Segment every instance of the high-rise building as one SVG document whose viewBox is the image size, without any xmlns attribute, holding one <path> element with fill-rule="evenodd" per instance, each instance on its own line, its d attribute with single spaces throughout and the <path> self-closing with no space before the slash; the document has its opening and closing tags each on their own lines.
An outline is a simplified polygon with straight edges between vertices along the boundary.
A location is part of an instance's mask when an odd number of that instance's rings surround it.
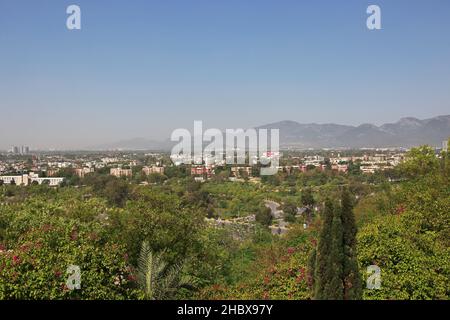
<svg viewBox="0 0 450 320">
<path fill-rule="evenodd" d="M 16 146 L 12 146 L 10 152 L 14 154 L 18 154 L 25 155 L 29 154 L 29 147 L 27 146 L 20 146 L 22 147 Z"/>
</svg>

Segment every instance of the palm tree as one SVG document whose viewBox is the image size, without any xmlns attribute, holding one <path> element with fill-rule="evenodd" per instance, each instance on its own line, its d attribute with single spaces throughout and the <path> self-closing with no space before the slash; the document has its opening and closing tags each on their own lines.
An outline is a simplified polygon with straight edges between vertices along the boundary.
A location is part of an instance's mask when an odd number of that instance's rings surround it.
<svg viewBox="0 0 450 320">
<path fill-rule="evenodd" d="M 183 263 L 170 264 L 165 261 L 162 253 L 154 253 L 151 248 L 148 242 L 144 241 L 142 244 L 140 255 L 138 259 L 138 276 L 137 278 L 139 286 L 144 293 L 146 299 L 153 300 L 171 299 L 179 288 L 188 288 L 193 286 L 194 282 L 192 278 L 182 274 Z"/>
</svg>

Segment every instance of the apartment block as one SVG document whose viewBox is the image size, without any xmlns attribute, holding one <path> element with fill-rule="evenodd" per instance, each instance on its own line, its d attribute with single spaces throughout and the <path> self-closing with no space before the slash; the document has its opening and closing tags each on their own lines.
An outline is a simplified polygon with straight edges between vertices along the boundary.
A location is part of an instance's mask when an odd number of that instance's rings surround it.
<svg viewBox="0 0 450 320">
<path fill-rule="evenodd" d="M 141 170 L 147 175 L 149 175 L 153 173 L 162 174 L 160 175 L 164 174 L 164 167 L 160 166 L 154 166 L 148 167 L 150 166 L 146 166 Z"/>
<path fill-rule="evenodd" d="M 111 168 L 110 171 L 110 175 L 112 175 L 118 177 L 131 177 L 132 175 L 132 171 L 131 169 L 115 168 Z"/>
<path fill-rule="evenodd" d="M 87 174 L 92 173 L 94 172 L 94 168 L 85 167 L 83 168 L 75 168 L 74 170 L 75 174 L 81 178 L 82 178 Z"/>
</svg>

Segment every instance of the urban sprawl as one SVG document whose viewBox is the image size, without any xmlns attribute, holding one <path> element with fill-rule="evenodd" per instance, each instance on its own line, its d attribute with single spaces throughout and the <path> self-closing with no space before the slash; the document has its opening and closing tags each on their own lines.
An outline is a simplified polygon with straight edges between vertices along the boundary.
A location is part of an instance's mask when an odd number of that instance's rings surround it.
<svg viewBox="0 0 450 320">
<path fill-rule="evenodd" d="M 20 185 L 45 184 L 56 186 L 64 182 L 64 173 L 70 173 L 82 178 L 89 174 L 97 172 L 123 178 L 142 178 L 140 182 L 144 184 L 149 183 L 145 176 L 156 175 L 163 175 L 168 167 L 174 167 L 184 166 L 189 174 L 197 181 L 203 181 L 213 178 L 217 173 L 229 169 L 227 178 L 231 181 L 249 181 L 257 183 L 260 179 L 257 156 L 247 160 L 247 165 L 232 165 L 226 164 L 226 160 L 219 160 L 211 156 L 205 156 L 199 164 L 198 159 L 190 164 L 185 165 L 186 161 L 173 156 L 166 152 L 122 151 L 75 152 L 58 152 L 30 151 L 30 147 L 24 146 L 20 147 L 14 146 L 7 152 L 0 153 L 0 183 Z M 297 171 L 304 172 L 312 170 L 324 171 L 329 170 L 345 174 L 350 170 L 358 170 L 363 174 L 371 174 L 393 168 L 405 160 L 406 149 L 372 149 L 368 148 L 356 150 L 319 150 L 297 151 L 267 152 L 262 156 L 274 161 L 276 157 L 279 164 L 278 171 L 289 175 Z M 436 149 L 436 157 L 440 157 L 440 149 Z"/>
</svg>

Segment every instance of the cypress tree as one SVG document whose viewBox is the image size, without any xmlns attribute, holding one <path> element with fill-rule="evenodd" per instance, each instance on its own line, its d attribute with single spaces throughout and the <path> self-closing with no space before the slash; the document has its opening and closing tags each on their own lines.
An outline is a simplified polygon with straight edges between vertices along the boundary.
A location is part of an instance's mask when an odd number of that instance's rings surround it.
<svg viewBox="0 0 450 320">
<path fill-rule="evenodd" d="M 333 213 L 334 209 L 333 204 L 330 199 L 327 199 L 325 203 L 325 208 L 323 212 L 323 216 L 324 220 L 322 228 L 319 239 L 318 245 L 317 252 L 314 252 L 315 256 L 314 277 L 314 295 L 315 299 L 325 299 L 324 293 L 326 284 L 330 282 L 331 271 L 328 265 L 328 261 L 330 252 L 332 229 Z"/>
<path fill-rule="evenodd" d="M 330 251 L 328 256 L 327 271 L 329 271 L 329 276 L 325 285 L 323 299 L 342 300 L 344 296 L 343 287 L 343 263 L 344 259 L 343 244 L 343 229 L 341 215 L 341 210 L 335 210 L 334 212 L 331 229 L 331 234 Z"/>
<path fill-rule="evenodd" d="M 335 208 L 332 202 L 328 199 L 325 204 L 324 217 L 324 223 L 320 234 L 318 247 L 310 258 L 315 260 L 310 263 L 310 274 L 313 273 L 313 280 L 314 298 L 322 300 L 329 299 L 360 299 L 362 293 L 361 280 L 358 268 L 356 253 L 356 226 L 350 194 L 347 190 L 343 190 L 341 197 L 341 207 Z"/>
<path fill-rule="evenodd" d="M 361 299 L 362 291 L 361 280 L 358 267 L 356 251 L 356 236 L 357 230 L 353 210 L 353 206 L 350 194 L 347 189 L 344 189 L 342 193 L 341 203 L 343 234 L 343 251 L 344 255 L 343 266 L 344 295 L 344 299 L 348 299 L 352 300 L 357 299 Z"/>
</svg>

